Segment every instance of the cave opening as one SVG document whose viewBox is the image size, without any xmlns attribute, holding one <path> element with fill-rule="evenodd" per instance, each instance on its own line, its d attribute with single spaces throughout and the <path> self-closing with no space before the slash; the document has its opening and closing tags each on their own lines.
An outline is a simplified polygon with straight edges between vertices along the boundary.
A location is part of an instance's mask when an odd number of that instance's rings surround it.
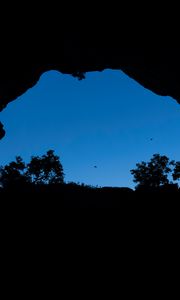
<svg viewBox="0 0 180 300">
<path fill-rule="evenodd" d="M 30 89 L 15 101 L 9 104 L 1 114 L 1 119 L 6 129 L 6 135 L 0 142 L 1 155 L 0 166 L 14 160 L 16 155 L 21 155 L 26 162 L 33 155 L 40 155 L 50 149 L 54 149 L 56 154 L 59 155 L 64 169 L 66 182 L 73 181 L 97 186 L 123 186 L 134 187 L 130 169 L 134 168 L 136 163 L 143 160 L 147 161 L 155 153 L 165 154 L 172 159 L 179 160 L 180 144 L 179 136 L 180 120 L 180 106 L 172 98 L 159 96 L 141 86 L 136 82 L 120 71 L 106 70 L 102 72 L 90 72 L 86 74 L 86 79 L 80 81 L 69 75 L 64 75 L 56 71 L 50 71 L 42 75 L 37 85 Z"/>
</svg>

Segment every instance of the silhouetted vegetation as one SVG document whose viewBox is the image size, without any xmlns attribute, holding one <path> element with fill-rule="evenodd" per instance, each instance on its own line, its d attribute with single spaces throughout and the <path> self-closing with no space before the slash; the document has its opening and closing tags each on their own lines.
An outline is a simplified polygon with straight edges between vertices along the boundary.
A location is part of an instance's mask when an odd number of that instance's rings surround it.
<svg viewBox="0 0 180 300">
<path fill-rule="evenodd" d="M 46 154 L 41 157 L 37 156 L 33 156 L 29 164 L 27 164 L 27 170 L 25 174 L 25 176 L 27 176 L 30 181 L 36 184 L 48 184 L 63 183 L 64 181 L 64 176 L 62 164 L 60 162 L 59 157 L 55 155 L 53 150 L 49 150 Z"/>
<path fill-rule="evenodd" d="M 43 185 L 58 184 L 58 183 L 62 184 L 64 181 L 64 177 L 63 168 L 58 156 L 54 154 L 54 150 L 49 150 L 46 154 L 41 156 L 42 157 L 36 156 L 32 156 L 30 162 L 26 165 L 20 156 L 17 156 L 15 160 L 7 165 L 0 167 L 0 181 L 1 187 L 6 189 L 14 187 L 25 187 L 35 185 Z"/>
<path fill-rule="evenodd" d="M 3 167 L 1 165 L 0 170 L 0 184 L 2 188 L 6 189 L 14 187 L 20 187 L 29 182 L 29 178 L 26 175 L 26 170 L 25 172 L 26 166 L 21 157 L 17 155 L 16 159 Z"/>
<path fill-rule="evenodd" d="M 32 202 L 35 198 L 38 202 L 41 199 L 51 201 L 57 200 L 59 207 L 80 208 L 122 208 L 123 205 L 128 205 L 128 200 L 132 200 L 149 199 L 154 200 L 156 197 L 164 199 L 168 193 L 178 198 L 180 193 L 178 185 L 171 181 L 170 182 L 169 175 L 171 174 L 173 180 L 180 180 L 180 162 L 170 161 L 167 156 L 162 156 L 159 154 L 154 154 L 149 162 L 136 163 L 136 169 L 132 169 L 130 173 L 134 176 L 134 180 L 137 184 L 135 191 L 127 187 L 96 187 L 83 184 L 78 184 L 73 182 L 67 183 L 64 182 L 64 174 L 62 165 L 58 156 L 54 154 L 54 150 L 48 150 L 45 155 L 39 156 L 32 156 L 30 162 L 26 164 L 20 156 L 17 156 L 15 160 L 4 166 L 0 166 L 0 200 L 5 196 L 6 199 L 22 199 L 23 201 L 29 197 Z"/>
<path fill-rule="evenodd" d="M 165 188 L 169 187 L 169 189 L 178 189 L 178 185 L 169 180 L 169 174 L 172 173 L 172 176 L 174 180 L 178 180 L 180 177 L 180 162 L 175 162 L 174 160 L 170 160 L 167 156 L 158 154 L 154 154 L 152 158 L 151 158 L 149 162 L 146 162 L 142 161 L 141 163 L 137 163 L 136 166 L 137 168 L 130 171 L 134 178 L 133 182 L 137 183 L 136 188 L 136 190 L 155 190 Z"/>
<path fill-rule="evenodd" d="M 180 161 L 179 161 L 175 163 L 175 167 L 173 171 L 173 174 L 172 175 L 174 180 L 180 180 Z"/>
</svg>

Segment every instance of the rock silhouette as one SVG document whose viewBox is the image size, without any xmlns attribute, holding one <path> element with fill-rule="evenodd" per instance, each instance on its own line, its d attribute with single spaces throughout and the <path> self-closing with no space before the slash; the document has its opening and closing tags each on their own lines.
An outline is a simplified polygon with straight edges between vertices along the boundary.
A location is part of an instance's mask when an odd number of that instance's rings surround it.
<svg viewBox="0 0 180 300">
<path fill-rule="evenodd" d="M 159 15 L 155 9 L 151 15 L 148 7 L 149 15 L 146 8 L 140 7 L 139 11 L 136 6 L 130 12 L 129 7 L 122 8 L 121 13 L 116 15 L 116 8 L 108 5 L 107 16 L 112 8 L 113 16 L 112 21 L 108 22 L 104 14 L 99 14 L 93 9 L 92 19 L 75 7 L 72 15 L 68 8 L 63 8 L 59 16 L 59 8 L 49 5 L 48 8 L 43 7 L 43 14 L 33 9 L 33 14 L 28 17 L 26 11 L 21 7 L 19 12 L 16 6 L 15 9 L 16 13 L 9 17 L 9 9 L 3 14 L 5 19 L 11 18 L 11 24 L 10 29 L 6 27 L 2 21 L 1 27 L 2 29 L 0 55 L 0 111 L 10 102 L 14 100 L 36 84 L 40 78 L 41 74 L 49 70 L 56 70 L 66 74 L 70 74 L 80 79 L 84 78 L 86 72 L 95 71 L 100 71 L 107 69 L 121 70 L 147 88 L 160 95 L 173 97 L 180 103 L 180 89 L 179 80 L 180 60 L 179 56 L 180 50 L 179 42 L 177 36 L 179 35 L 178 28 L 174 23 L 176 19 L 174 16 L 173 22 L 168 22 L 169 16 L 166 18 L 164 13 Z M 1 132 L 0 137 L 4 137 L 4 132 L 1 125 L 0 127 Z"/>
</svg>

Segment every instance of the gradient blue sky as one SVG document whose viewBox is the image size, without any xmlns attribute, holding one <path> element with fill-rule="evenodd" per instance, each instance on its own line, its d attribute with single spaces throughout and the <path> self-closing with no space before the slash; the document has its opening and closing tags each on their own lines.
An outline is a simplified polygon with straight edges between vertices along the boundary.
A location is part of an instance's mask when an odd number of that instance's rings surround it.
<svg viewBox="0 0 180 300">
<path fill-rule="evenodd" d="M 6 137 L 0 141 L 0 166 L 14 160 L 16 155 L 21 155 L 27 163 L 32 155 L 41 155 L 51 148 L 59 156 L 65 172 L 65 180 L 101 186 L 125 186 L 134 187 L 133 178 L 129 170 L 134 168 L 137 162 L 149 160 L 154 153 L 159 153 L 168 156 L 172 159 L 179 160 L 180 146 L 179 130 L 180 126 L 180 106 L 171 97 L 160 97 L 145 89 L 120 71 L 105 70 L 107 71 L 87 73 L 85 80 L 79 81 L 71 76 L 52 71 L 43 74 L 38 84 L 16 100 L 8 105 L 6 109 L 1 113 L 1 118 L 6 130 Z"/>
</svg>

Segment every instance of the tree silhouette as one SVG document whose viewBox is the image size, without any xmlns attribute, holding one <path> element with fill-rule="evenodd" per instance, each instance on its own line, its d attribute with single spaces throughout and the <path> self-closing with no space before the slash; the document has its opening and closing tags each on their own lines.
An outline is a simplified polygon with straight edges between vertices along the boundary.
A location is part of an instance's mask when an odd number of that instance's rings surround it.
<svg viewBox="0 0 180 300">
<path fill-rule="evenodd" d="M 31 181 L 32 182 L 36 184 L 46 184 L 63 183 L 64 181 L 64 176 L 62 164 L 60 162 L 59 157 L 55 155 L 53 150 L 49 150 L 46 154 L 41 157 L 37 156 L 33 156 L 29 164 L 27 164 L 27 171 L 26 173 L 28 177 Z"/>
<path fill-rule="evenodd" d="M 174 171 L 173 169 L 173 174 L 172 175 L 174 180 L 180 180 L 180 161 L 177 161 L 175 164 Z"/>
<path fill-rule="evenodd" d="M 62 164 L 60 162 L 59 157 L 55 155 L 53 150 L 49 150 L 46 154 L 41 157 L 37 156 L 32 156 L 30 162 L 27 164 L 25 164 L 20 156 L 17 156 L 15 161 L 10 162 L 8 165 L 2 166 L 0 168 L 0 186 L 4 188 L 17 187 L 27 187 L 27 184 L 47 184 L 64 183 L 64 176 Z"/>
<path fill-rule="evenodd" d="M 142 162 L 136 164 L 137 168 L 130 171 L 134 178 L 133 182 L 138 183 L 135 189 L 146 188 L 157 188 L 163 185 L 168 184 L 169 184 L 168 174 L 172 171 L 172 165 L 173 167 L 175 163 L 174 161 L 170 161 L 168 157 L 163 155 L 162 157 L 160 154 L 154 154 L 150 161 L 146 163 L 146 162 L 142 161 Z"/>
<path fill-rule="evenodd" d="M 24 184 L 28 182 L 28 177 L 27 177 L 25 172 L 26 166 L 21 157 L 17 155 L 16 159 L 3 167 L 1 165 L 0 170 L 0 175 L 1 173 L 0 180 L 1 186 L 5 188 L 11 187 L 16 185 L 16 186 Z"/>
</svg>

